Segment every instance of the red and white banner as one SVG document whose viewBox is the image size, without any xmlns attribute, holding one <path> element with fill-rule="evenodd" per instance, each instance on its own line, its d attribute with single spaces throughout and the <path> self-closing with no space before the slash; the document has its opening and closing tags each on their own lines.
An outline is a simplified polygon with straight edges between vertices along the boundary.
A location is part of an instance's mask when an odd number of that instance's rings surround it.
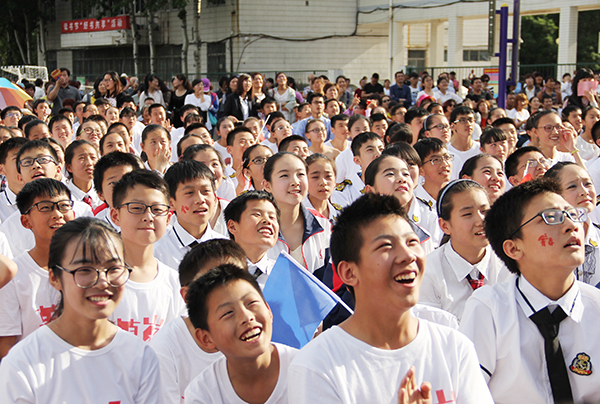
<svg viewBox="0 0 600 404">
<path fill-rule="evenodd" d="M 130 29 L 130 21 L 129 16 L 119 16 L 115 17 L 107 17 L 99 20 L 95 19 L 86 19 L 61 22 L 61 29 L 63 34 L 72 33 L 103 31 L 126 29 Z"/>
</svg>

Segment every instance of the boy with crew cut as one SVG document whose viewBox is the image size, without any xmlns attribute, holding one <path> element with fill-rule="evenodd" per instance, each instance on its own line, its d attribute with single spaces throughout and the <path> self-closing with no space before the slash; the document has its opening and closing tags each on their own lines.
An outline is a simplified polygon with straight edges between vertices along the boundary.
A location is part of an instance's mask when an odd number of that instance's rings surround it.
<svg viewBox="0 0 600 404">
<path fill-rule="evenodd" d="M 479 143 L 473 140 L 472 136 L 476 126 L 474 111 L 470 108 L 466 106 L 458 106 L 451 112 L 450 123 L 452 128 L 453 136 L 451 141 L 448 145 L 448 150 L 451 154 L 459 157 L 461 161 L 465 161 L 474 156 L 481 153 Z"/>
<path fill-rule="evenodd" d="M 426 109 L 418 107 L 413 107 L 408 110 L 404 116 L 404 122 L 410 126 L 413 134 L 413 140 L 411 146 L 415 144 L 419 138 L 419 133 L 423 127 L 423 123 L 429 114 L 429 113 Z"/>
<path fill-rule="evenodd" d="M 96 218 L 106 221 L 119 232 L 121 228 L 112 221 L 110 213 L 113 206 L 113 190 L 116 183 L 126 174 L 137 169 L 143 169 L 144 167 L 140 160 L 134 154 L 115 151 L 105 155 L 99 159 L 94 168 L 94 187 L 99 197 L 104 203 L 99 206 L 94 212 Z"/>
<path fill-rule="evenodd" d="M 340 152 L 344 151 L 349 145 L 348 139 L 350 135 L 349 131 L 348 126 L 349 117 L 344 114 L 339 114 L 331 117 L 331 131 L 333 138 L 325 143 L 325 145 L 332 147 Z"/>
<path fill-rule="evenodd" d="M 418 141 L 414 147 L 418 154 L 422 162 L 419 170 L 420 174 L 425 180 L 414 188 L 414 196 L 427 203 L 430 207 L 434 207 L 440 190 L 451 180 L 452 174 L 454 156 L 449 153 L 447 145 L 438 138 L 426 138 Z"/>
<path fill-rule="evenodd" d="M 161 370 L 161 382 L 164 400 L 164 404 L 179 404 L 185 399 L 184 392 L 190 382 L 216 360 L 222 357 L 221 353 L 215 350 L 205 350 L 197 339 L 195 329 L 188 316 L 180 316 L 167 324 L 159 330 L 150 343 L 159 358 Z M 214 239 L 200 244 L 185 255 L 179 267 L 179 277 L 181 285 L 181 294 L 187 304 L 186 296 L 190 284 L 213 268 L 223 264 L 232 264 L 247 270 L 245 253 L 238 244 L 228 239 Z"/>
<path fill-rule="evenodd" d="M 0 357 L 4 357 L 13 345 L 52 319 L 60 294 L 49 284 L 48 259 L 51 239 L 56 230 L 67 222 L 75 218 L 70 192 L 65 185 L 55 179 L 44 178 L 27 183 L 17 197 L 21 225 L 33 233 L 34 245 L 29 251 L 25 251 L 14 259 L 19 269 L 13 280 L 0 290 Z"/>
<path fill-rule="evenodd" d="M 213 363 L 203 372 L 191 382 L 185 391 L 186 403 L 273 403 L 282 404 L 288 402 L 288 366 L 297 353 L 296 349 L 280 344 L 271 342 L 273 316 L 257 282 L 251 274 L 235 265 L 225 264 L 213 269 L 194 282 L 190 287 L 187 294 L 189 315 L 192 323 L 196 329 L 196 336 L 204 350 L 219 350 L 224 356 Z"/>
<path fill-rule="evenodd" d="M 308 142 L 304 137 L 297 135 L 291 135 L 280 141 L 278 151 L 281 152 L 290 152 L 295 154 L 301 158 L 304 159 L 310 155 L 310 151 Z"/>
<path fill-rule="evenodd" d="M 343 207 L 349 205 L 365 193 L 364 173 L 371 162 L 380 156 L 384 148 L 383 138 L 373 132 L 363 132 L 358 135 L 352 140 L 351 149 L 354 156 L 354 163 L 360 166 L 360 171 L 351 173 L 348 178 L 337 185 L 331 196 L 332 203 L 336 203 Z"/>
<path fill-rule="evenodd" d="M 224 212 L 230 238 L 238 243 L 246 254 L 248 270 L 252 274 L 263 290 L 275 262 L 267 257 L 267 252 L 277 243 L 279 231 L 279 220 L 280 212 L 274 197 L 269 192 L 252 190 L 245 193 L 232 200 L 226 208 Z"/>
<path fill-rule="evenodd" d="M 3 125 L 7 127 L 17 127 L 19 121 L 23 116 L 22 112 L 18 107 L 14 106 L 8 106 L 0 111 L 0 118 Z"/>
<path fill-rule="evenodd" d="M 16 156 L 17 168 L 17 180 L 22 183 L 26 184 L 34 180 L 42 178 L 52 178 L 60 181 L 62 178 L 62 170 L 57 153 L 48 140 L 44 139 L 29 141 L 22 146 Z M 8 239 L 8 243 L 12 252 L 15 257 L 28 250 L 34 247 L 35 243 L 34 234 L 22 225 L 20 212 L 14 212 L 4 220 L 0 226 L 0 231 L 4 233 Z M 80 201 L 75 201 L 73 205 L 73 210 L 76 217 L 89 216 L 94 216 L 89 205 Z"/>
<path fill-rule="evenodd" d="M 73 133 L 71 121 L 66 117 L 62 115 L 57 115 L 50 120 L 49 125 L 51 133 L 51 137 L 58 141 L 65 150 L 73 139 Z"/>
<path fill-rule="evenodd" d="M 171 209 L 175 212 L 176 217 L 166 234 L 155 246 L 154 253 L 157 258 L 173 268 L 177 268 L 185 254 L 194 246 L 205 241 L 217 238 L 223 238 L 223 236 L 212 229 L 209 222 L 216 210 L 218 201 L 216 195 L 214 175 L 207 166 L 194 160 L 183 160 L 171 166 L 165 174 L 164 178 L 168 185 Z"/>
<path fill-rule="evenodd" d="M 331 244 L 333 262 L 340 280 L 346 284 L 355 299 L 355 312 L 349 319 L 325 332 L 305 346 L 290 365 L 288 390 L 290 404 L 316 402 L 339 403 L 405 403 L 411 400 L 437 398 L 436 403 L 492 403 L 491 397 L 479 370 L 476 355 L 471 342 L 456 331 L 413 316 L 410 309 L 418 302 L 418 293 L 425 266 L 425 254 L 398 200 L 394 197 L 368 193 L 341 212 L 333 229 Z"/>
<path fill-rule="evenodd" d="M 248 190 L 251 185 L 250 181 L 243 175 L 243 152 L 255 143 L 255 140 L 251 130 L 243 126 L 238 126 L 227 134 L 227 151 L 231 157 L 231 161 L 225 168 L 224 175 L 232 180 L 236 188 L 236 193 L 238 195 L 244 191 Z"/>
<path fill-rule="evenodd" d="M 580 403 L 597 401 L 600 396 L 600 374 L 594 369 L 594 363 L 600 356 L 600 347 L 593 336 L 600 332 L 600 290 L 575 279 L 574 270 L 585 261 L 583 222 L 587 220 L 587 209 L 573 207 L 561 197 L 561 185 L 545 178 L 527 182 L 512 189 L 496 200 L 486 215 L 485 229 L 492 248 L 516 277 L 511 281 L 481 288 L 472 295 L 466 303 L 460 329 L 474 342 L 483 375 L 497 404 L 521 402 L 532 403 Z"/>
<path fill-rule="evenodd" d="M 370 119 L 372 132 L 378 134 L 383 140 L 388 127 L 388 123 L 387 119 L 385 115 L 381 113 L 376 113 L 371 115 Z"/>
<path fill-rule="evenodd" d="M 123 241 L 125 261 L 132 270 L 121 301 L 110 318 L 119 327 L 147 341 L 166 323 L 185 313 L 184 303 L 179 293 L 180 287 L 177 271 L 158 260 L 153 255 L 154 243 L 161 239 L 165 232 L 171 216 L 170 212 L 168 187 L 166 183 L 157 173 L 147 170 L 136 170 L 124 175 L 115 185 L 113 191 L 113 206 L 111 210 L 111 220 L 121 228 L 121 237 Z"/>
<path fill-rule="evenodd" d="M 12 214 L 18 210 L 16 204 L 16 196 L 23 187 L 24 184 L 18 179 L 17 162 L 17 155 L 22 146 L 27 143 L 27 139 L 20 137 L 16 137 L 7 140 L 0 145 L 0 174 L 4 176 L 6 180 L 6 185 L 0 193 L 0 221 L 4 221 Z"/>
<path fill-rule="evenodd" d="M 320 120 L 325 124 L 327 131 L 327 140 L 331 139 L 331 124 L 330 119 L 323 114 L 325 110 L 325 96 L 320 93 L 312 92 L 308 94 L 306 101 L 310 104 L 311 116 L 308 117 L 297 122 L 292 125 L 293 134 L 303 136 L 305 135 L 305 128 L 308 121 L 312 119 L 316 119 Z"/>
</svg>

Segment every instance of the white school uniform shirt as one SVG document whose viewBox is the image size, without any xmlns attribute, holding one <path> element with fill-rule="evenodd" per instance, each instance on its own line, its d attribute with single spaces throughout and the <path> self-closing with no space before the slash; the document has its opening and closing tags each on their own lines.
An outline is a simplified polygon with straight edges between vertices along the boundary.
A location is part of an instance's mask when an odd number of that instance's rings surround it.
<svg viewBox="0 0 600 404">
<path fill-rule="evenodd" d="M 414 196 L 426 204 L 430 206 L 433 211 L 436 212 L 436 199 L 430 195 L 429 194 L 424 188 L 422 184 L 418 184 L 413 191 Z"/>
<path fill-rule="evenodd" d="M 185 133 L 185 127 L 181 127 L 179 128 L 173 128 L 171 132 L 170 131 L 171 141 L 171 153 L 172 151 L 170 162 L 174 163 L 179 161 L 179 157 L 177 154 L 177 145 L 178 143 L 184 135 Z"/>
<path fill-rule="evenodd" d="M 579 151 L 579 153 L 582 159 L 588 161 L 593 158 L 597 158 L 600 154 L 600 147 L 593 143 L 589 143 L 579 135 L 576 140 L 576 147 Z"/>
<path fill-rule="evenodd" d="M 462 404 L 471 403 L 484 404 L 493 402 L 479 368 L 476 354 L 472 343 L 456 330 L 419 319 L 418 331 L 414 340 L 400 349 L 390 350 L 376 348 L 356 338 L 337 326 L 327 330 L 307 344 L 298 354 L 290 366 L 288 392 L 290 404 L 321 403 L 377 403 L 386 404 L 397 403 L 400 384 L 411 366 L 415 366 L 415 378 L 419 387 L 425 380 L 432 384 L 432 396 L 437 398 L 436 403 L 453 403 Z"/>
<path fill-rule="evenodd" d="M 600 288 L 600 229 L 592 223 L 589 224 L 588 230 L 585 236 L 585 249 L 592 251 L 588 254 L 586 250 L 585 263 L 581 265 L 575 270 L 576 279 L 580 281 L 591 285 L 597 288 Z M 589 266 L 585 264 L 589 262 Z"/>
<path fill-rule="evenodd" d="M 277 143 L 273 143 L 268 140 L 268 138 L 263 141 L 260 144 L 265 146 L 269 148 L 273 153 L 274 154 L 278 153 L 278 147 Z"/>
<path fill-rule="evenodd" d="M 600 335 L 600 291 L 589 285 L 576 281 L 565 295 L 557 301 L 553 301 L 541 293 L 523 277 L 519 276 L 509 281 L 478 289 L 467 302 L 459 329 L 474 342 L 482 371 L 496 404 L 515 403 L 541 404 L 552 403 L 553 399 L 546 364 L 543 338 L 537 327 L 529 317 L 545 307 L 559 305 L 568 316 L 560 324 L 558 337 L 560 342 L 575 403 L 596 402 L 600 396 L 600 374 L 594 366 L 600 358 L 600 347 L 595 336 Z"/>
<path fill-rule="evenodd" d="M 227 150 L 227 148 L 222 146 L 217 142 L 215 142 L 213 146 L 216 151 L 221 155 L 226 165 L 229 165 L 231 162 L 231 156 Z"/>
<path fill-rule="evenodd" d="M 237 195 L 236 194 L 236 189 L 234 184 L 232 180 L 228 177 L 224 176 L 220 186 L 219 187 L 216 192 L 216 195 L 220 198 L 230 201 L 234 199 Z"/>
<path fill-rule="evenodd" d="M 354 157 L 351 147 L 349 146 L 337 156 L 335 160 L 337 173 L 336 176 L 336 183 L 340 183 L 349 177 L 353 173 L 361 171 L 360 165 L 356 164 L 353 159 Z"/>
<path fill-rule="evenodd" d="M 229 234 L 226 223 L 224 215 L 225 208 L 228 206 L 229 202 L 230 201 L 218 198 L 218 200 L 221 210 L 220 214 L 215 223 L 214 228 L 212 228 L 213 231 L 219 234 L 224 238 L 229 238 Z"/>
<path fill-rule="evenodd" d="M 24 338 L 51 320 L 52 315 L 60 300 L 60 293 L 50 285 L 48 272 L 40 267 L 33 259 L 27 251 L 13 259 L 19 269 L 13 279 L 0 290 L 0 336 L 17 336 L 18 341 Z"/>
<path fill-rule="evenodd" d="M 215 361 L 224 356 L 220 352 L 208 353 L 200 348 L 191 334 L 185 322 L 183 317 L 178 317 L 160 329 L 148 344 L 154 350 L 158 357 L 160 365 L 163 404 L 177 404 L 184 403 L 184 392 L 191 381 Z"/>
<path fill-rule="evenodd" d="M 153 336 L 163 325 L 176 318 L 187 313 L 185 303 L 180 294 L 180 285 L 178 272 L 158 261 L 158 274 L 151 282 L 141 283 L 128 280 L 125 286 L 125 290 L 121 301 L 109 319 L 122 329 L 133 334 L 147 342 L 151 340 Z"/>
<path fill-rule="evenodd" d="M 337 216 L 341 213 L 342 207 L 342 206 L 336 203 L 334 205 L 329 199 L 327 202 L 329 210 L 329 215 L 328 219 L 333 223 L 333 222 Z M 307 196 L 302 202 L 302 204 L 305 208 L 315 210 L 311 202 Z"/>
<path fill-rule="evenodd" d="M 443 309 L 453 314 L 460 320 L 467 300 L 472 294 L 473 290 L 466 276 L 470 275 L 473 279 L 478 279 L 479 272 L 484 275 L 484 284 L 491 285 L 513 278 L 508 270 L 489 245 L 486 248 L 486 252 L 482 260 L 473 266 L 456 252 L 449 241 L 445 244 L 427 256 L 425 271 L 419 292 L 419 303 Z"/>
<path fill-rule="evenodd" d="M 273 267 L 275 263 L 275 260 L 269 258 L 265 252 L 265 254 L 262 259 L 256 263 L 252 263 L 247 257 L 247 264 L 249 273 L 253 275 L 257 281 L 257 282 L 263 291 L 265 285 Z M 257 273 L 260 269 L 260 271 L 257 275 Z"/>
<path fill-rule="evenodd" d="M 21 213 L 17 211 L 0 224 L 0 231 L 6 236 L 12 255 L 16 257 L 24 252 L 32 249 L 35 245 L 35 239 L 32 231 L 23 227 L 21 223 Z M 73 210 L 75 214 L 75 218 L 84 217 L 94 217 L 91 207 L 87 204 L 83 202 L 74 200 Z"/>
<path fill-rule="evenodd" d="M 238 179 L 236 176 L 236 171 L 233 169 L 231 164 L 230 164 L 225 167 L 224 174 L 224 176 L 231 181 L 232 185 L 233 185 L 234 193 L 237 193 L 237 187 L 239 183 Z M 253 187 L 251 181 L 243 175 L 245 182 L 242 192 L 244 192 L 253 189 Z"/>
<path fill-rule="evenodd" d="M 470 158 L 474 156 L 478 155 L 482 153 L 480 149 L 480 143 L 474 140 L 473 146 L 469 149 L 465 151 L 461 151 L 457 149 L 450 143 L 447 144 L 448 151 L 450 154 L 455 156 L 455 161 L 453 161 L 453 172 L 454 174 L 455 163 L 457 156 L 460 160 L 461 164 L 458 168 L 459 173 L 463 164 Z"/>
<path fill-rule="evenodd" d="M 118 232 L 120 232 L 120 226 L 116 225 L 112 220 L 110 216 L 110 213 L 111 209 L 107 207 L 106 207 L 95 215 L 95 219 L 96 218 L 105 222 L 115 229 Z"/>
<path fill-rule="evenodd" d="M 212 239 L 221 239 L 226 238 L 222 234 L 215 232 L 207 223 L 207 227 L 201 238 L 197 240 L 189 233 L 176 221 L 172 220 L 172 224 L 162 238 L 155 243 L 154 248 L 154 256 L 160 261 L 172 268 L 178 269 L 181 261 L 186 253 L 191 250 L 190 244 L 195 242 L 199 244 Z"/>
<path fill-rule="evenodd" d="M 131 131 L 132 140 L 131 145 L 135 150 L 137 155 L 140 156 L 142 152 L 141 146 L 142 140 L 142 133 L 145 128 L 145 126 L 142 122 L 138 121 L 137 120 Z"/>
<path fill-rule="evenodd" d="M 587 168 L 587 170 L 594 185 L 596 192 L 597 196 L 600 191 L 600 158 L 592 162 L 587 162 L 590 164 L 586 164 Z"/>
<path fill-rule="evenodd" d="M 351 204 L 365 193 L 365 185 L 361 177 L 359 172 L 355 172 L 336 186 L 330 198 L 332 202 L 339 207 L 343 208 Z"/>
<path fill-rule="evenodd" d="M 227 369 L 227 359 L 223 357 L 214 362 L 203 372 L 190 383 L 185 391 L 185 404 L 247 404 L 236 393 L 231 382 Z M 279 357 L 279 376 L 275 387 L 270 396 L 264 404 L 288 404 L 288 369 L 290 364 L 298 352 L 297 349 L 284 345 L 276 343 L 272 343 L 278 351 Z"/>
<path fill-rule="evenodd" d="M 427 231 L 431 236 L 431 241 L 435 249 L 439 246 L 444 233 L 439 226 L 437 214 L 429 204 L 429 203 L 414 196 L 408 212 L 408 217 L 415 223 Z"/>
<path fill-rule="evenodd" d="M 12 214 L 18 210 L 16 203 L 16 194 L 10 189 L 8 185 L 0 193 L 0 222 L 4 221 Z"/>
<path fill-rule="evenodd" d="M 105 346 L 96 350 L 86 350 L 75 347 L 63 340 L 48 327 L 41 327 L 24 341 L 14 346 L 2 361 L 0 367 L 0 403 L 42 403 L 47 404 L 84 403 L 157 404 L 162 402 L 160 387 L 160 372 L 158 360 L 153 350 L 138 339 L 118 329 L 112 340 Z"/>
<path fill-rule="evenodd" d="M 80 201 L 87 204 L 87 203 L 83 201 L 86 196 L 90 196 L 92 205 L 92 210 L 97 208 L 99 206 L 104 203 L 99 197 L 93 185 L 88 192 L 85 192 L 79 188 L 73 183 L 71 179 L 68 179 L 65 184 L 71 193 L 71 198 L 75 201 Z"/>
</svg>

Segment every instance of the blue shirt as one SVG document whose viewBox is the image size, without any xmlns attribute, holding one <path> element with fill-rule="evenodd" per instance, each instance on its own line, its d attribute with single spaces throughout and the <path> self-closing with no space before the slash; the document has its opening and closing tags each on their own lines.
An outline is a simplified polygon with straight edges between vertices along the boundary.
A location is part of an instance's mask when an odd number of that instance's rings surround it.
<svg viewBox="0 0 600 404">
<path fill-rule="evenodd" d="M 408 109 L 412 104 L 412 98 L 410 86 L 404 84 L 400 88 L 396 83 L 390 87 L 390 97 L 394 100 L 398 102 L 400 98 L 405 99 L 403 106 Z"/>
<path fill-rule="evenodd" d="M 305 133 L 306 124 L 310 120 L 314 118 L 309 117 L 302 120 L 298 121 L 292 125 L 292 130 L 294 135 L 299 135 L 306 138 Z M 326 141 L 331 139 L 331 126 L 330 119 L 322 115 L 319 119 L 324 123 L 327 129 L 327 137 Z M 310 146 L 310 144 L 312 143 L 308 142 Z"/>
</svg>

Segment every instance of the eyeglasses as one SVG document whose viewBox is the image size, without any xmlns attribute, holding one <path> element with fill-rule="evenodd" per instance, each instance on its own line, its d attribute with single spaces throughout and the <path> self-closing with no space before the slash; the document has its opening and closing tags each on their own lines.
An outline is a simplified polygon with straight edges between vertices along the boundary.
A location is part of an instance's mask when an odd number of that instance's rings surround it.
<svg viewBox="0 0 600 404">
<path fill-rule="evenodd" d="M 536 167 L 541 164 L 542 165 L 548 168 L 550 164 L 550 160 L 543 158 L 539 160 L 531 159 L 530 159 L 525 162 L 526 163 L 522 165 L 517 169 L 519 170 L 524 167 L 528 165 L 532 168 Z"/>
<path fill-rule="evenodd" d="M 322 127 L 318 128 L 317 128 L 309 130 L 308 132 L 315 133 L 324 133 L 328 130 L 326 128 Z"/>
<path fill-rule="evenodd" d="M 55 265 L 54 267 L 62 270 L 73 275 L 74 280 L 78 287 L 85 289 L 95 286 L 100 278 L 100 272 L 104 273 L 107 283 L 113 287 L 119 287 L 125 284 L 129 278 L 133 269 L 126 265 L 118 265 L 102 270 L 89 266 L 80 267 L 74 270 L 68 270 L 59 265 Z"/>
<path fill-rule="evenodd" d="M 111 78 L 106 78 L 102 80 L 106 82 L 107 81 L 113 81 L 113 79 Z"/>
<path fill-rule="evenodd" d="M 548 209 L 539 213 L 518 227 L 508 238 L 510 239 L 523 227 L 538 217 L 542 217 L 542 218 L 546 225 L 558 225 L 564 223 L 565 216 L 568 216 L 571 221 L 577 223 L 585 222 L 588 217 L 588 210 L 585 208 L 570 208 L 566 210 L 556 209 Z"/>
<path fill-rule="evenodd" d="M 444 156 L 438 157 L 434 157 L 424 162 L 423 164 L 430 163 L 435 166 L 436 165 L 441 165 L 442 163 L 443 162 L 448 163 L 454 160 L 454 156 L 452 155 L 446 155 Z"/>
<path fill-rule="evenodd" d="M 6 117 L 11 118 L 19 118 L 19 120 L 22 116 L 22 114 L 14 112 L 15 113 L 11 113 L 9 111 L 6 115 Z"/>
<path fill-rule="evenodd" d="M 456 123 L 467 124 L 467 123 L 471 124 L 475 122 L 475 120 L 472 116 L 471 118 L 461 118 L 453 122 Z"/>
<path fill-rule="evenodd" d="M 34 162 L 36 162 L 40 165 L 45 165 L 51 163 L 57 164 L 57 163 L 52 156 L 40 156 L 35 158 L 29 157 L 21 159 L 18 163 L 19 163 L 20 167 L 28 167 L 33 166 Z"/>
<path fill-rule="evenodd" d="M 251 163 L 258 166 L 262 165 L 270 158 L 268 157 L 255 157 L 255 158 L 251 160 Z"/>
<path fill-rule="evenodd" d="M 447 124 L 438 124 L 431 127 L 430 130 L 434 128 L 436 128 L 441 131 L 446 131 L 451 129 L 451 126 Z"/>
<path fill-rule="evenodd" d="M 83 131 L 84 132 L 89 135 L 94 134 L 92 133 L 102 134 L 102 133 L 101 129 L 97 129 L 89 127 L 87 127 L 82 129 Z"/>
<path fill-rule="evenodd" d="M 56 207 L 60 213 L 65 213 L 73 209 L 73 201 L 69 200 L 62 200 L 57 202 L 47 201 L 41 201 L 32 205 L 25 213 L 26 215 L 30 212 L 33 207 L 36 207 L 39 212 L 45 213 L 53 211 Z"/>
<path fill-rule="evenodd" d="M 291 129 L 291 126 L 286 126 L 282 125 L 277 127 L 276 126 L 275 130 L 282 130 Z"/>
<path fill-rule="evenodd" d="M 554 131 L 558 132 L 564 127 L 560 124 L 556 125 L 547 125 L 542 127 L 545 131 L 547 133 L 553 133 Z"/>
<path fill-rule="evenodd" d="M 170 205 L 163 204 L 159 204 L 147 205 L 143 203 L 139 202 L 129 202 L 121 205 L 116 208 L 120 209 L 124 206 L 126 206 L 129 213 L 137 215 L 143 215 L 149 208 L 152 216 L 162 216 L 166 215 L 169 211 Z"/>
</svg>

